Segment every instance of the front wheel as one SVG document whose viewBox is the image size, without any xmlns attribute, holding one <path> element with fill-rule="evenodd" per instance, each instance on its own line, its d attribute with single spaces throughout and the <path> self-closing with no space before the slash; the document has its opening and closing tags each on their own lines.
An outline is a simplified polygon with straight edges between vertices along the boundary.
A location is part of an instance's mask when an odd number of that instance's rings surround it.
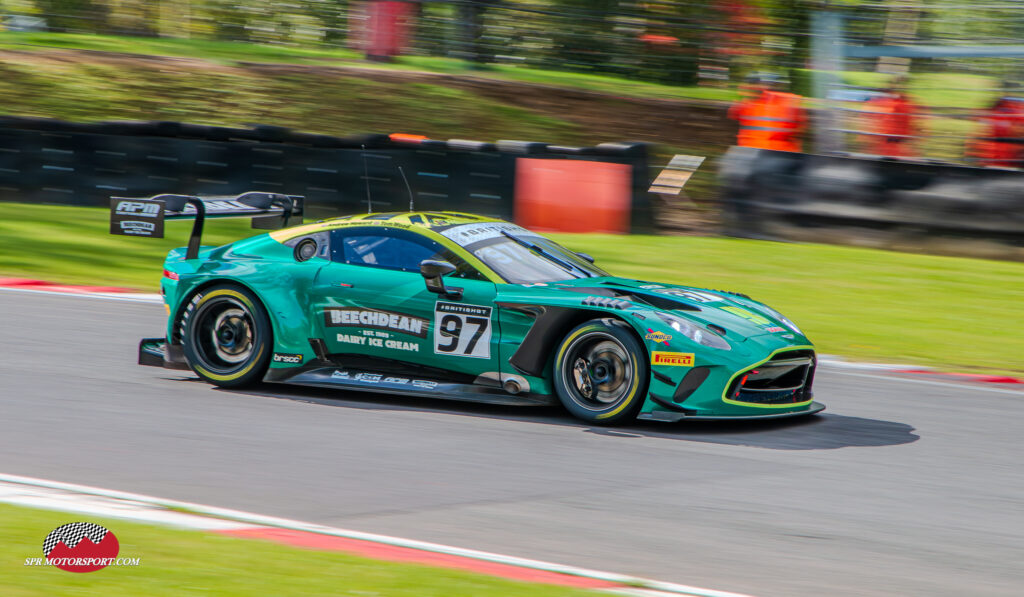
<svg viewBox="0 0 1024 597">
<path fill-rule="evenodd" d="M 587 422 L 598 424 L 615 424 L 633 419 L 643 403 L 648 381 L 647 352 L 626 323 L 612 319 L 595 319 L 579 325 L 568 334 L 559 346 L 554 363 L 553 380 L 556 392 L 562 403 L 571 414 Z"/>
<path fill-rule="evenodd" d="M 223 387 L 239 387 L 250 384 L 262 378 L 270 361 L 272 341 L 272 328 L 266 311 L 251 292 L 237 286 L 223 285 L 203 290 L 191 300 L 182 318 L 182 335 L 184 354 L 193 371 L 205 381 Z"/>
</svg>

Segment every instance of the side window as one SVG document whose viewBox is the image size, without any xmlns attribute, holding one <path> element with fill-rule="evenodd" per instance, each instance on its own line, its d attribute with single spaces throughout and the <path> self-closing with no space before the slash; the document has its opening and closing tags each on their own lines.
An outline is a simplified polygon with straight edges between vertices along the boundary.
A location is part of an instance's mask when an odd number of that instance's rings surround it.
<svg viewBox="0 0 1024 597">
<path fill-rule="evenodd" d="M 331 258 L 333 262 L 362 266 L 419 273 L 421 262 L 428 259 L 447 261 L 456 266 L 456 271 L 450 275 L 456 278 L 486 280 L 484 276 L 454 253 L 431 240 L 414 233 L 402 230 L 367 227 L 355 227 L 335 230 L 331 233 Z"/>
<path fill-rule="evenodd" d="M 426 245 L 429 241 L 422 244 L 406 239 L 382 235 L 347 235 L 342 242 L 343 258 L 344 264 L 357 265 L 412 272 L 418 272 L 423 260 L 436 258 L 440 247 L 435 248 Z"/>
</svg>

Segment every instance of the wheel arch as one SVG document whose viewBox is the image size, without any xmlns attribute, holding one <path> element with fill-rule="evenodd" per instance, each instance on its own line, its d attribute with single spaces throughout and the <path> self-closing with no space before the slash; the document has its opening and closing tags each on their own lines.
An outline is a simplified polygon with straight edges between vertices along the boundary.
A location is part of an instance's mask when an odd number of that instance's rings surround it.
<svg viewBox="0 0 1024 597">
<path fill-rule="evenodd" d="M 233 285 L 244 289 L 252 294 L 267 315 L 270 322 L 272 332 L 276 338 L 278 332 L 276 319 L 257 290 L 250 285 L 233 278 L 213 278 L 200 283 L 190 290 L 179 302 L 170 322 L 170 333 L 168 337 L 170 344 L 181 344 L 181 335 L 182 329 L 181 320 L 189 306 L 198 294 L 211 287 L 221 285 Z"/>
<path fill-rule="evenodd" d="M 607 425 L 633 420 L 645 403 L 650 382 L 650 363 L 646 344 L 634 326 L 617 314 L 601 312 L 602 317 L 592 317 L 581 322 L 560 341 L 558 349 L 552 352 L 551 359 L 553 389 L 564 407 L 574 416 L 595 425 Z M 604 345 L 609 338 L 625 352 L 618 360 L 600 357 L 592 361 L 595 341 Z M 604 389 L 613 400 L 594 398 L 597 387 L 592 384 L 608 382 L 616 379 L 614 384 Z M 627 376 L 610 376 L 601 369 L 607 371 L 631 371 Z M 631 362 L 630 366 L 622 362 L 622 356 Z M 581 359 L 580 350 L 589 351 Z M 597 369 L 595 363 L 606 363 Z M 586 373 L 580 373 L 581 363 Z M 591 340 L 595 333 L 599 339 Z"/>
<path fill-rule="evenodd" d="M 610 319 L 620 323 L 635 335 L 645 354 L 638 356 L 649 360 L 648 350 L 642 336 L 623 313 L 575 307 L 537 305 L 499 302 L 498 307 L 532 315 L 536 319 L 518 349 L 509 359 L 509 364 L 522 374 L 543 378 L 550 371 L 557 347 L 568 333 L 574 328 L 584 322 L 595 319 Z"/>
</svg>

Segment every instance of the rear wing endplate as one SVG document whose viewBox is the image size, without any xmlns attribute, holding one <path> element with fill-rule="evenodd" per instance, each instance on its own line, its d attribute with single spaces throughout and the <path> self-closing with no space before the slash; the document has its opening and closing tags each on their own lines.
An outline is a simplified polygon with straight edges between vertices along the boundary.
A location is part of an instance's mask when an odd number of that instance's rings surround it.
<svg viewBox="0 0 1024 597">
<path fill-rule="evenodd" d="M 249 192 L 236 196 L 195 196 L 168 194 L 157 195 L 149 198 L 111 197 L 110 234 L 158 238 L 164 237 L 164 220 L 194 220 L 185 259 L 197 258 L 205 218 L 252 217 L 252 227 L 258 229 L 274 229 L 302 222 L 304 197 L 300 196 L 261 192 Z"/>
</svg>

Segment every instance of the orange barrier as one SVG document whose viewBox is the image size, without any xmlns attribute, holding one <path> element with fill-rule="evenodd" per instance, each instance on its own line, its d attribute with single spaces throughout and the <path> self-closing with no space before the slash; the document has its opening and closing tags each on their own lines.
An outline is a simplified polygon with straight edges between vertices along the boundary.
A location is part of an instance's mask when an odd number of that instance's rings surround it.
<svg viewBox="0 0 1024 597">
<path fill-rule="evenodd" d="M 514 217 L 516 222 L 524 227 L 541 231 L 628 233 L 630 229 L 632 168 L 628 165 L 603 162 L 561 159 L 518 158 L 516 164 Z"/>
</svg>

